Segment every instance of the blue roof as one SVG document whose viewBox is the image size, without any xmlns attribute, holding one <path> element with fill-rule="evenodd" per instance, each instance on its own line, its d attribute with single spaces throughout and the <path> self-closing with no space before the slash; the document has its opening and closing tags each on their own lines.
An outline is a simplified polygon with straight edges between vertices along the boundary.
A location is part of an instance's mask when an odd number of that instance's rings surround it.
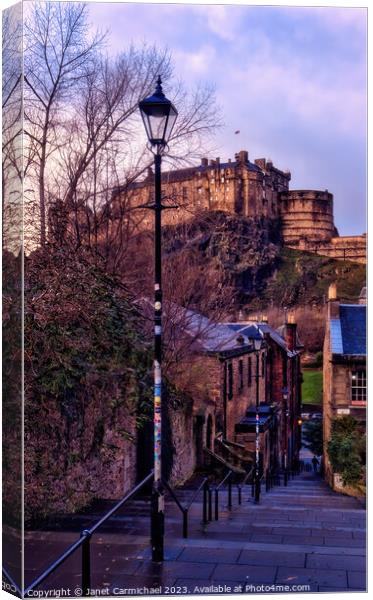
<svg viewBox="0 0 373 600">
<path fill-rule="evenodd" d="M 366 305 L 348 305 L 340 304 L 340 325 L 343 350 L 343 354 L 348 355 L 355 355 L 366 356 Z"/>
<path fill-rule="evenodd" d="M 330 332 L 331 352 L 334 354 L 343 354 L 343 346 L 342 337 L 341 324 L 339 319 L 330 319 Z"/>
<path fill-rule="evenodd" d="M 269 334 L 272 340 L 285 350 L 290 357 L 294 356 L 297 352 L 292 352 L 287 349 L 286 341 L 281 335 L 281 334 L 266 323 L 259 323 L 253 322 L 251 323 L 227 323 L 227 325 L 241 335 L 250 339 L 254 337 L 258 334 L 258 330 L 262 335 L 265 333 Z"/>
</svg>

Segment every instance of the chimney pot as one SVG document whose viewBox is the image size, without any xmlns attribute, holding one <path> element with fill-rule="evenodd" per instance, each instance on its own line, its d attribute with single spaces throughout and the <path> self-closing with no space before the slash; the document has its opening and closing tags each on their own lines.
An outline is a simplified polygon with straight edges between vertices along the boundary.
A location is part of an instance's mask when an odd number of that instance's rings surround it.
<svg viewBox="0 0 373 600">
<path fill-rule="evenodd" d="M 328 300 L 337 300 L 337 288 L 336 283 L 333 283 L 329 285 L 328 292 Z"/>
</svg>

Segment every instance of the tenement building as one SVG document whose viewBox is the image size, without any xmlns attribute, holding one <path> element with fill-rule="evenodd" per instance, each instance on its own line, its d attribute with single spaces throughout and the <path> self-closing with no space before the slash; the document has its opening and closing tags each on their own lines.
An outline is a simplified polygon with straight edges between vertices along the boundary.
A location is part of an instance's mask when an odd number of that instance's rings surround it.
<svg viewBox="0 0 373 600">
<path fill-rule="evenodd" d="M 184 480 L 196 468 L 212 467 L 228 467 L 236 472 L 244 474 L 253 463 L 255 454 L 255 437 L 256 403 L 258 398 L 260 429 L 260 462 L 262 472 L 284 468 L 289 468 L 297 462 L 300 447 L 301 377 L 300 353 L 301 348 L 297 340 L 296 324 L 290 320 L 278 332 L 265 321 L 255 321 L 231 323 L 214 323 L 197 313 L 180 309 L 183 313 L 185 332 L 193 341 L 190 352 L 178 363 L 178 370 L 174 378 L 176 385 L 193 399 L 193 419 L 175 433 L 182 454 L 182 446 L 186 448 L 183 461 L 177 460 L 173 471 L 174 481 Z M 253 341 L 255 337 L 261 341 L 260 349 L 256 350 Z"/>
<path fill-rule="evenodd" d="M 269 159 L 256 159 L 252 162 L 247 151 L 242 150 L 235 155 L 235 159 L 224 162 L 217 158 L 211 160 L 202 157 L 200 165 L 166 172 L 162 176 L 162 187 L 165 203 L 177 205 L 178 209 L 163 211 L 163 223 L 174 224 L 186 221 L 201 211 L 219 210 L 249 217 L 264 217 L 280 220 L 283 240 L 284 244 L 292 248 L 304 250 L 340 259 L 346 259 L 362 262 L 366 261 L 366 240 L 364 235 L 343 237 L 339 236 L 334 224 L 333 196 L 329 191 L 305 190 L 290 190 L 289 185 L 291 178 L 290 172 L 278 169 Z M 113 194 L 113 214 L 120 213 L 124 203 L 133 208 L 153 201 L 154 176 L 150 168 L 145 179 L 116 189 Z M 152 217 L 149 211 L 137 209 L 131 212 L 131 219 L 135 221 L 140 228 L 152 227 Z"/>
<path fill-rule="evenodd" d="M 330 440 L 333 420 L 344 415 L 352 415 L 361 425 L 364 431 L 366 427 L 366 408 L 367 404 L 366 371 L 366 292 L 364 287 L 358 304 L 341 304 L 338 298 L 336 285 L 332 284 L 329 289 L 328 298 L 328 307 L 323 354 L 323 416 L 324 468 L 325 476 L 330 485 L 336 486 L 334 474 L 327 454 L 327 445 Z"/>
</svg>

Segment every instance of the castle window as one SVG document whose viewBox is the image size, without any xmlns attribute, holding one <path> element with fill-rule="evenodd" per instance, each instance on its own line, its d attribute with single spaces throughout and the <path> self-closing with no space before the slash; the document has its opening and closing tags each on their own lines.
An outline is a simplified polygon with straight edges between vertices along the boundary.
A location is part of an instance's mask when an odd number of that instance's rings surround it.
<svg viewBox="0 0 373 600">
<path fill-rule="evenodd" d="M 198 193 L 201 194 L 202 193 L 202 189 L 200 186 L 198 189 Z"/>
<path fill-rule="evenodd" d="M 184 187 L 182 189 L 182 197 L 184 202 L 187 201 L 188 198 L 187 189 L 188 188 Z"/>
<path fill-rule="evenodd" d="M 366 402 L 366 371 L 362 369 L 360 370 L 352 371 L 351 380 L 351 398 L 352 402 Z"/>
<path fill-rule="evenodd" d="M 221 181 L 223 184 L 225 180 L 224 177 L 221 177 Z"/>
</svg>

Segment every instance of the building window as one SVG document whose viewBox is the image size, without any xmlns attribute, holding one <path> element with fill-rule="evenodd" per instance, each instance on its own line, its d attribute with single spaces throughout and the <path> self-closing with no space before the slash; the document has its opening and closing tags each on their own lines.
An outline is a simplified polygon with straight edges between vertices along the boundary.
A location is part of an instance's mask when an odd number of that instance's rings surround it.
<svg viewBox="0 0 373 600">
<path fill-rule="evenodd" d="M 242 392 L 244 386 L 243 371 L 243 361 L 241 358 L 238 365 L 239 369 L 239 392 Z"/>
<path fill-rule="evenodd" d="M 366 402 L 366 370 L 358 370 L 352 371 L 351 382 L 351 398 L 352 402 Z"/>
<path fill-rule="evenodd" d="M 251 386 L 252 384 L 252 358 L 250 357 L 248 357 L 248 386 Z"/>
<path fill-rule="evenodd" d="M 230 401 L 233 397 L 233 365 L 234 364 L 230 363 L 228 365 L 228 398 Z"/>
<path fill-rule="evenodd" d="M 187 187 L 183 187 L 182 190 L 183 203 L 184 202 L 186 202 L 188 197 L 187 191 Z"/>
</svg>

